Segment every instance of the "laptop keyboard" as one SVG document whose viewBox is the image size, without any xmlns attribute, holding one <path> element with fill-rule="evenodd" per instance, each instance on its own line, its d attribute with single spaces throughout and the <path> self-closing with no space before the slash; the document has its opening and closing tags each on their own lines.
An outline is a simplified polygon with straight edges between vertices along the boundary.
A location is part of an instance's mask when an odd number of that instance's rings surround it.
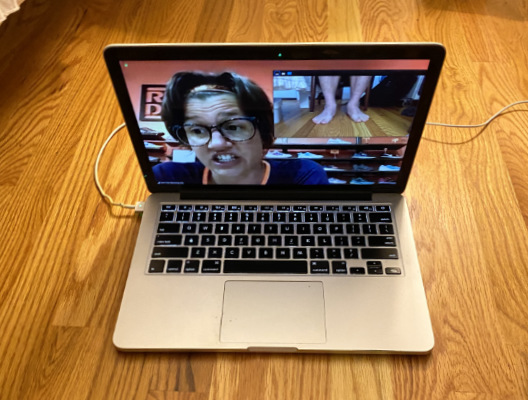
<svg viewBox="0 0 528 400">
<path fill-rule="evenodd" d="M 153 241 L 151 256 L 147 272 L 154 274 L 284 274 L 354 276 L 402 276 L 402 269 L 390 204 L 353 205 L 294 204 L 290 205 L 212 204 L 163 204 L 160 211 L 157 232 Z"/>
</svg>

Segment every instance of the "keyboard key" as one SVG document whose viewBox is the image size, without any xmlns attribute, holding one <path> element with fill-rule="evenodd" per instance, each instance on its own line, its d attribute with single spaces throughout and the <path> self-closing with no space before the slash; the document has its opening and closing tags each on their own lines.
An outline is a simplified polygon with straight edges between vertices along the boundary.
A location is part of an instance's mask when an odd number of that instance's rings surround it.
<svg viewBox="0 0 528 400">
<path fill-rule="evenodd" d="M 155 245 L 181 245 L 182 241 L 182 235 L 157 235 L 155 241 Z"/>
<path fill-rule="evenodd" d="M 169 222 L 174 220 L 174 212 L 161 212 L 159 220 L 161 222 Z"/>
<path fill-rule="evenodd" d="M 325 258 L 324 253 L 324 249 L 320 248 L 311 248 L 310 251 L 310 258 L 315 259 L 321 259 Z"/>
<path fill-rule="evenodd" d="M 229 233 L 229 224 L 216 224 L 215 229 L 215 233 L 218 234 L 225 234 Z"/>
<path fill-rule="evenodd" d="M 346 249 L 344 249 L 344 258 L 347 259 L 355 259 L 359 258 L 359 256 L 358 249 L 350 248 Z"/>
<path fill-rule="evenodd" d="M 394 234 L 394 229 L 392 224 L 379 224 L 379 228 L 380 234 Z"/>
<path fill-rule="evenodd" d="M 276 257 L 279 259 L 289 259 L 290 257 L 290 249 L 288 248 L 280 248 L 276 249 Z"/>
<path fill-rule="evenodd" d="M 254 213 L 249 212 L 245 212 L 241 214 L 241 219 L 240 217 L 241 222 L 253 222 L 255 217 Z"/>
<path fill-rule="evenodd" d="M 338 213 L 337 216 L 337 221 L 343 223 L 351 222 L 351 218 L 349 213 Z"/>
<path fill-rule="evenodd" d="M 242 258 L 249 258 L 253 259 L 256 258 L 256 250 L 257 249 L 253 248 L 246 247 L 242 249 Z"/>
<path fill-rule="evenodd" d="M 386 205 L 379 205 L 375 207 L 376 211 L 385 212 L 390 212 L 391 209 L 390 206 Z"/>
<path fill-rule="evenodd" d="M 254 246 L 263 246 L 266 244 L 265 237 L 266 236 L 260 235 L 256 235 L 251 237 L 251 245 Z"/>
<path fill-rule="evenodd" d="M 274 224 L 265 224 L 264 227 L 264 233 L 267 234 L 277 234 L 278 232 L 278 225 Z"/>
<path fill-rule="evenodd" d="M 221 246 L 231 246 L 233 237 L 229 235 L 220 235 L 218 238 L 218 245 Z"/>
<path fill-rule="evenodd" d="M 393 236 L 369 236 L 368 239 L 369 246 L 376 247 L 395 247 L 396 245 L 395 237 Z"/>
<path fill-rule="evenodd" d="M 361 251 L 361 257 L 364 259 L 398 259 L 398 253 L 396 249 L 390 248 L 362 248 Z"/>
<path fill-rule="evenodd" d="M 358 224 L 347 224 L 346 227 L 346 233 L 349 234 L 360 234 L 360 225 Z"/>
<path fill-rule="evenodd" d="M 337 248 L 328 248 L 327 251 L 327 258 L 330 259 L 340 259 L 342 258 L 341 253 L 341 249 Z"/>
<path fill-rule="evenodd" d="M 232 234 L 245 234 L 246 230 L 245 229 L 245 225 L 243 224 L 233 224 L 232 227 Z"/>
<path fill-rule="evenodd" d="M 162 205 L 162 211 L 175 211 L 176 209 L 176 205 Z"/>
<path fill-rule="evenodd" d="M 305 222 L 311 222 L 309 223 L 319 222 L 319 214 L 315 213 L 306 213 L 305 216 Z"/>
<path fill-rule="evenodd" d="M 228 212 L 225 214 L 225 218 L 224 221 L 227 222 L 238 222 L 238 213 L 234 212 Z"/>
<path fill-rule="evenodd" d="M 270 213 L 265 213 L 259 212 L 258 214 L 257 212 L 257 217 L 256 221 L 259 222 L 269 222 L 270 220 Z"/>
<path fill-rule="evenodd" d="M 331 223 L 335 222 L 335 217 L 333 213 L 322 213 L 321 216 L 321 222 Z"/>
<path fill-rule="evenodd" d="M 249 243 L 249 237 L 247 236 L 237 235 L 236 237 L 235 235 L 234 244 L 237 246 L 247 246 Z"/>
<path fill-rule="evenodd" d="M 221 271 L 221 261 L 219 260 L 204 260 L 202 266 L 202 273 L 220 273 Z"/>
<path fill-rule="evenodd" d="M 208 258 L 220 258 L 222 257 L 223 249 L 218 247 L 213 247 L 208 249 Z"/>
<path fill-rule="evenodd" d="M 239 258 L 240 250 L 239 248 L 233 247 L 228 247 L 225 252 L 225 258 Z"/>
<path fill-rule="evenodd" d="M 359 206 L 359 211 L 369 212 L 374 210 L 373 207 L 374 206 Z"/>
<path fill-rule="evenodd" d="M 214 233 L 213 232 L 213 224 L 199 224 L 199 233 L 204 234 Z"/>
<path fill-rule="evenodd" d="M 375 235 L 377 232 L 376 224 L 363 224 L 362 227 L 363 232 L 362 233 L 366 235 Z"/>
<path fill-rule="evenodd" d="M 342 234 L 343 232 L 343 225 L 341 224 L 331 224 L 329 227 L 329 232 L 332 234 Z"/>
<path fill-rule="evenodd" d="M 364 246 L 366 245 L 365 238 L 364 236 L 352 236 L 350 237 L 352 246 Z"/>
<path fill-rule="evenodd" d="M 273 216 L 273 222 L 286 222 L 287 216 L 284 212 L 280 213 L 274 213 Z"/>
<path fill-rule="evenodd" d="M 151 260 L 149 266 L 148 272 L 151 273 L 162 273 L 164 269 L 165 264 L 165 260 Z"/>
<path fill-rule="evenodd" d="M 315 237 L 313 236 L 301 236 L 301 246 L 315 246 Z"/>
<path fill-rule="evenodd" d="M 205 212 L 194 212 L 192 217 L 192 221 L 195 222 L 205 222 L 207 218 L 207 213 Z"/>
<path fill-rule="evenodd" d="M 244 211 L 256 211 L 258 210 L 258 206 L 256 205 L 245 205 L 244 207 Z"/>
<path fill-rule="evenodd" d="M 311 228 L 309 224 L 300 224 L 298 225 L 297 226 L 297 232 L 295 232 L 299 235 L 306 234 L 311 234 Z"/>
<path fill-rule="evenodd" d="M 225 210 L 225 206 L 223 205 L 213 205 L 212 208 L 213 211 L 223 211 Z"/>
<path fill-rule="evenodd" d="M 327 261 L 311 261 L 310 264 L 310 272 L 313 274 L 328 274 L 330 273 L 330 269 L 329 262 Z"/>
<path fill-rule="evenodd" d="M 294 225 L 292 224 L 281 224 L 281 234 L 293 234 L 294 232 Z"/>
<path fill-rule="evenodd" d="M 392 218 L 390 213 L 386 212 L 387 213 L 382 212 L 378 213 L 374 212 L 369 214 L 370 223 L 371 222 L 383 222 L 385 223 L 392 222 Z"/>
<path fill-rule="evenodd" d="M 365 268 L 361 267 L 351 267 L 350 270 L 350 274 L 357 275 L 364 275 L 365 273 Z"/>
<path fill-rule="evenodd" d="M 182 260 L 169 260 L 168 262 L 167 269 L 166 273 L 181 273 L 182 268 L 182 264 L 183 264 Z"/>
<path fill-rule="evenodd" d="M 184 267 L 184 273 L 198 273 L 199 271 L 200 262 L 196 260 L 185 260 Z"/>
<path fill-rule="evenodd" d="M 195 208 L 196 211 L 205 211 L 209 210 L 209 206 L 207 205 L 196 205 Z"/>
<path fill-rule="evenodd" d="M 321 236 L 317 237 L 317 244 L 318 246 L 325 247 L 332 246 L 332 240 L 331 236 Z"/>
<path fill-rule="evenodd" d="M 345 261 L 332 261 L 332 270 L 333 274 L 347 274 L 347 266 Z"/>
<path fill-rule="evenodd" d="M 293 206 L 293 211 L 306 211 L 307 209 L 307 207 L 306 206 L 302 206 L 296 205 L 298 206 Z"/>
<path fill-rule="evenodd" d="M 266 212 L 274 211 L 274 206 L 272 205 L 265 205 L 261 206 L 261 211 L 268 211 Z"/>
<path fill-rule="evenodd" d="M 211 222 L 222 222 L 223 216 L 224 214 L 220 212 L 213 212 L 209 214 L 208 221 Z"/>
<path fill-rule="evenodd" d="M 242 206 L 240 205 L 229 205 L 228 208 L 229 211 L 240 211 L 242 208 Z"/>
<path fill-rule="evenodd" d="M 382 267 L 372 266 L 368 266 L 367 268 L 369 276 L 370 275 L 382 275 L 383 273 L 383 269 Z"/>
<path fill-rule="evenodd" d="M 176 223 L 159 223 L 157 232 L 160 233 L 179 233 L 180 231 L 180 224 Z"/>
<path fill-rule="evenodd" d="M 308 268 L 307 261 L 283 260 L 253 260 L 249 261 L 239 260 L 226 260 L 224 263 L 224 273 L 257 273 L 264 274 L 268 273 L 273 274 L 308 274 Z"/>
<path fill-rule="evenodd" d="M 203 246 L 214 246 L 216 241 L 216 237 L 213 235 L 203 235 L 201 238 L 201 243 L 199 243 Z"/>
<path fill-rule="evenodd" d="M 154 247 L 153 249 L 152 258 L 184 258 L 188 257 L 189 252 L 189 248 L 185 247 Z"/>
<path fill-rule="evenodd" d="M 251 234 L 260 234 L 262 230 L 262 228 L 260 224 L 249 224 L 248 227 L 248 233 Z"/>
<path fill-rule="evenodd" d="M 293 258 L 296 259 L 306 259 L 307 257 L 307 249 L 303 248 L 295 248 L 293 254 Z"/>
<path fill-rule="evenodd" d="M 388 275 L 401 275 L 401 269 L 397 267 L 388 267 L 390 268 L 385 268 L 385 273 Z"/>
<path fill-rule="evenodd" d="M 202 247 L 195 247 L 191 249 L 191 258 L 204 258 L 206 254 L 206 248 Z"/>
<path fill-rule="evenodd" d="M 285 236 L 284 241 L 285 241 L 284 245 L 287 246 L 298 246 L 298 236 Z"/>
<path fill-rule="evenodd" d="M 176 216 L 176 221 L 182 222 L 186 222 L 190 220 L 191 214 L 190 212 L 178 212 Z"/>
<path fill-rule="evenodd" d="M 348 246 L 349 245 L 348 238 L 347 236 L 335 236 L 334 241 L 335 239 L 335 246 L 344 247 Z"/>
<path fill-rule="evenodd" d="M 271 248 L 267 248 L 267 247 L 265 248 L 259 248 L 259 258 L 273 258 L 273 249 Z"/>
<path fill-rule="evenodd" d="M 187 224 L 183 224 L 182 227 L 182 233 L 195 233 L 197 228 L 196 224 L 189 223 Z"/>
<path fill-rule="evenodd" d="M 314 234 L 327 234 L 327 226 L 323 224 L 315 224 L 314 227 Z"/>
<path fill-rule="evenodd" d="M 282 246 L 282 237 L 280 236 L 269 236 L 268 239 L 268 246 Z"/>
<path fill-rule="evenodd" d="M 179 211 L 191 211 L 193 208 L 193 206 L 191 205 L 179 205 L 178 208 Z"/>
<path fill-rule="evenodd" d="M 367 221 L 367 214 L 365 213 L 354 213 L 353 216 L 353 222 L 358 223 L 366 223 Z"/>
<path fill-rule="evenodd" d="M 198 245 L 199 241 L 199 235 L 186 235 L 184 241 L 184 245 L 189 246 L 193 246 Z"/>
</svg>

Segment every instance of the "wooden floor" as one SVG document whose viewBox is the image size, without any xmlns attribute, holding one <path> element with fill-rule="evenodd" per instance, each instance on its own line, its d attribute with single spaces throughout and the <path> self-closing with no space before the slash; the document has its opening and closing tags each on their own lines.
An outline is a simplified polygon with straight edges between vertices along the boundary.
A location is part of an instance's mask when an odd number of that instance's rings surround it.
<svg viewBox="0 0 528 400">
<path fill-rule="evenodd" d="M 90 1 L 28 0 L 0 26 L 0 369 L 0 399 L 215 399 L 457 399 L 528 399 L 528 105 L 518 106 L 485 128 L 468 130 L 427 126 L 406 193 L 436 340 L 435 348 L 429 356 L 384 355 L 194 354 L 123 354 L 112 346 L 112 334 L 141 218 L 128 211 L 107 207 L 94 187 L 92 170 L 97 152 L 111 130 L 123 121 L 102 58 L 103 47 L 112 42 L 159 42 L 390 41 L 433 41 L 445 44 L 448 56 L 428 120 L 463 124 L 481 122 L 508 103 L 528 98 L 528 0 L 405 1 L 327 0 L 226 0 Z M 122 133 L 110 145 L 101 166 L 101 181 L 116 200 L 131 203 L 145 198 L 147 194 L 129 139 Z"/>
<path fill-rule="evenodd" d="M 316 104 L 313 113 L 306 109 L 301 109 L 295 105 L 288 104 L 288 101 L 283 101 L 283 120 L 279 123 L 275 125 L 275 136 L 279 138 L 283 137 L 290 138 L 316 138 L 375 137 L 398 136 L 406 136 L 413 118 L 400 115 L 403 108 L 399 107 L 385 108 L 375 107 L 371 107 L 365 112 L 369 116 L 369 120 L 363 123 L 355 123 L 346 113 L 346 105 L 339 106 L 336 114 L 332 120 L 327 124 L 316 124 L 312 122 L 313 118 L 323 111 L 324 103 L 320 105 Z"/>
</svg>

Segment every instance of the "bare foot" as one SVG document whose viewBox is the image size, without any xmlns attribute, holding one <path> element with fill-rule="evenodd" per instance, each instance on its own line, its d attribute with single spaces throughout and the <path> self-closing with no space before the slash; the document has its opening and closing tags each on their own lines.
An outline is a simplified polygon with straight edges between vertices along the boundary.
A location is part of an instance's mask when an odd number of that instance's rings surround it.
<svg viewBox="0 0 528 400">
<path fill-rule="evenodd" d="M 349 104 L 347 107 L 347 113 L 351 119 L 355 122 L 365 122 L 369 120 L 369 116 L 361 111 L 359 107 L 355 106 L 353 106 Z"/>
<path fill-rule="evenodd" d="M 325 106 L 322 112 L 312 119 L 312 121 L 316 124 L 327 124 L 332 120 L 336 113 L 336 109 L 337 109 L 336 105 L 325 105 Z"/>
</svg>

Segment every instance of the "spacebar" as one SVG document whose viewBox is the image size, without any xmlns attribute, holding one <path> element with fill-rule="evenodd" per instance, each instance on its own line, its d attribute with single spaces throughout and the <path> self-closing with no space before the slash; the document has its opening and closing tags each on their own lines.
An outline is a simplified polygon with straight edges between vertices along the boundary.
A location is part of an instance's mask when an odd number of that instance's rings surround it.
<svg viewBox="0 0 528 400">
<path fill-rule="evenodd" d="M 308 268 L 307 261 L 295 261 L 255 260 L 224 260 L 224 273 L 259 273 L 282 274 L 308 274 Z"/>
</svg>

